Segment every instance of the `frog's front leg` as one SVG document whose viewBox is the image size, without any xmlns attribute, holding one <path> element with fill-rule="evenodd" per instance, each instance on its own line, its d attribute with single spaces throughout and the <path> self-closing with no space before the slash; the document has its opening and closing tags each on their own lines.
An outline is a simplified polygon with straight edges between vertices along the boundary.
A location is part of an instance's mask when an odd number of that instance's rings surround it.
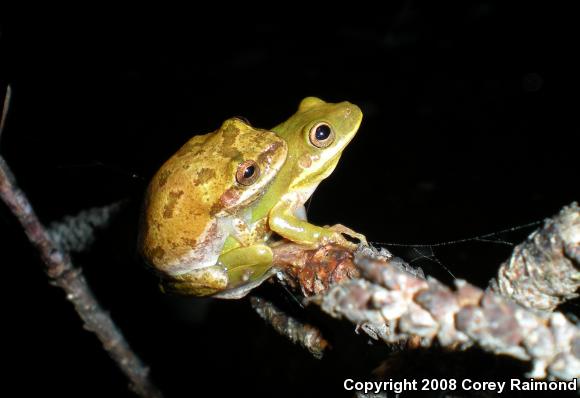
<svg viewBox="0 0 580 398">
<path fill-rule="evenodd" d="M 343 233 L 358 239 L 363 243 L 367 242 L 364 235 L 359 234 L 339 224 L 337 226 L 328 228 L 316 226 L 295 216 L 295 212 L 293 206 L 288 201 L 283 201 L 276 205 L 271 211 L 269 215 L 269 225 L 272 230 L 283 237 L 300 244 L 316 245 L 322 243 L 335 243 L 350 249 L 354 249 L 357 245 L 347 240 L 342 234 Z"/>
</svg>

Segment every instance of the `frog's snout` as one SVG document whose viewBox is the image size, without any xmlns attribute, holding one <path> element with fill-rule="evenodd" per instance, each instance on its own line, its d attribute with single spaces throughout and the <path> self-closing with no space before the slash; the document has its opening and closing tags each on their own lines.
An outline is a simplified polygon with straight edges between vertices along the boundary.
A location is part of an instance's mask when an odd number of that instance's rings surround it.
<svg viewBox="0 0 580 398">
<path fill-rule="evenodd" d="M 358 106 L 346 101 L 340 104 L 343 109 L 343 115 L 344 119 L 349 119 L 358 120 L 362 119 L 362 112 L 360 108 Z"/>
</svg>

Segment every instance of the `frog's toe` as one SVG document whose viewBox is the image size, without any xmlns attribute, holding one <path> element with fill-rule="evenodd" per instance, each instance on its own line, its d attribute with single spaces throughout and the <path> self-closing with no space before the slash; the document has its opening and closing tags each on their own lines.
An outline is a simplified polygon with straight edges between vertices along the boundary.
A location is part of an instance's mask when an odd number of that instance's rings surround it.
<svg viewBox="0 0 580 398">
<path fill-rule="evenodd" d="M 346 235 L 356 239 L 360 242 L 358 243 L 366 246 L 368 243 L 365 235 L 358 233 L 351 229 L 341 224 L 336 224 L 332 226 L 331 225 L 330 229 L 342 235 Z M 354 246 L 355 249 L 358 245 L 354 243 L 349 241 L 343 237 L 343 240 L 351 244 L 348 247 Z M 339 243 L 341 242 L 336 242 Z"/>
</svg>

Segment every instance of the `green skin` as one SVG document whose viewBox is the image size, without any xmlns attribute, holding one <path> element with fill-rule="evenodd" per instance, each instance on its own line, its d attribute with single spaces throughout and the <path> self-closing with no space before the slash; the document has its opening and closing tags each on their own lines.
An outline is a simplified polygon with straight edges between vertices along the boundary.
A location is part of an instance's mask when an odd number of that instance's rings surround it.
<svg viewBox="0 0 580 398">
<path fill-rule="evenodd" d="M 301 101 L 298 111 L 286 121 L 271 130 L 286 141 L 288 148 L 288 154 L 285 162 L 264 195 L 250 206 L 250 224 L 262 232 L 256 234 L 254 244 L 242 247 L 232 239 L 228 239 L 218 262 L 227 268 L 230 279 L 238 284 L 244 279 L 247 283 L 214 295 L 223 298 L 238 298 L 243 296 L 270 276 L 273 257 L 271 249 L 265 244 L 272 231 L 284 238 L 297 243 L 314 246 L 327 243 L 335 243 L 351 249 L 354 245 L 345 238 L 342 233 L 355 237 L 364 243 L 366 237 L 342 226 L 322 227 L 311 224 L 305 220 L 303 206 L 321 181 L 333 172 L 344 149 L 356 134 L 362 120 L 362 112 L 357 106 L 347 102 L 335 103 L 327 103 L 317 98 L 309 97 Z M 325 123 L 331 127 L 334 136 L 329 145 L 324 147 L 318 147 L 311 142 L 312 130 L 321 123 Z"/>
</svg>

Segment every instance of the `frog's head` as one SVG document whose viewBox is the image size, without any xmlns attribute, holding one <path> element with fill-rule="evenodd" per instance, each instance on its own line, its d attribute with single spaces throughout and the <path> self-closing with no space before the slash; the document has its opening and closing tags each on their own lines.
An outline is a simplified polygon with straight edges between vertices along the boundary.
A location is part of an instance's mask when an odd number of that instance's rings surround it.
<svg viewBox="0 0 580 398">
<path fill-rule="evenodd" d="M 249 125 L 247 121 L 237 118 L 230 118 L 223 123 L 214 139 L 221 140 L 216 146 L 218 150 L 215 156 L 224 158 L 220 164 L 226 169 L 220 170 L 225 180 L 225 188 L 215 205 L 215 214 L 221 211 L 232 212 L 250 203 L 260 196 L 282 166 L 286 160 L 287 150 L 286 142 L 271 131 L 258 129 Z"/>
<path fill-rule="evenodd" d="M 314 97 L 307 97 L 301 101 L 297 112 L 286 121 L 273 129 L 276 133 L 288 143 L 288 164 L 293 164 L 291 187 L 305 187 L 315 186 L 321 181 L 332 173 L 344 149 L 357 132 L 362 120 L 362 113 L 359 107 L 348 102 L 334 103 L 329 103 Z"/>
</svg>

